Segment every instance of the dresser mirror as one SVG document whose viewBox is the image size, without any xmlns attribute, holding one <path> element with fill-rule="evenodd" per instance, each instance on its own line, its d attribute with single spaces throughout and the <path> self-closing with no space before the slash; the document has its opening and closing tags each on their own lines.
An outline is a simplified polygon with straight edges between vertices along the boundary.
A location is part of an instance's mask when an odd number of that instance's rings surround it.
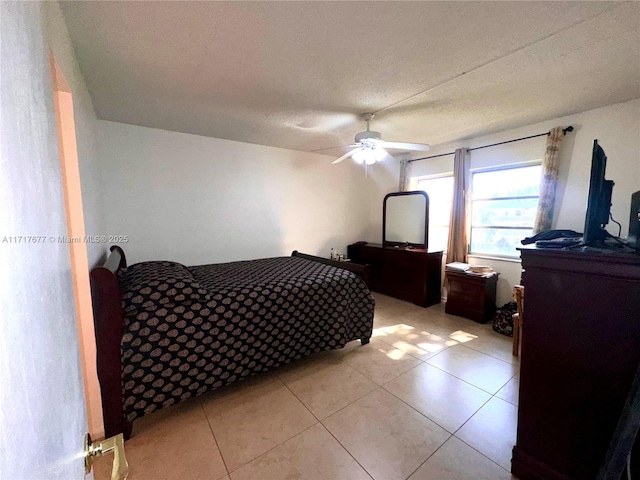
<svg viewBox="0 0 640 480">
<path fill-rule="evenodd" d="M 429 205 L 428 195 L 423 191 L 402 192 L 392 193 L 385 196 L 383 206 L 383 245 L 427 249 L 428 245 L 428 227 Z"/>
</svg>

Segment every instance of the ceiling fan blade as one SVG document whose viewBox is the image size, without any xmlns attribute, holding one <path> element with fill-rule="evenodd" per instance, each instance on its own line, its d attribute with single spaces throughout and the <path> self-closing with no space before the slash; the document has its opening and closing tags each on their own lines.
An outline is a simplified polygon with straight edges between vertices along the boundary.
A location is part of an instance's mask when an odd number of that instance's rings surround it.
<svg viewBox="0 0 640 480">
<path fill-rule="evenodd" d="M 430 145 L 424 144 L 409 143 L 395 142 L 390 142 L 384 141 L 379 145 L 386 149 L 397 149 L 406 150 L 423 151 L 427 151 L 430 149 Z"/>
<path fill-rule="evenodd" d="M 312 153 L 325 151 L 328 150 L 340 149 L 349 148 L 354 148 L 362 146 L 359 144 L 351 144 L 349 145 L 343 145 L 330 147 L 319 149 L 311 150 Z"/>
<path fill-rule="evenodd" d="M 352 156 L 361 149 L 357 148 L 345 154 L 332 162 L 332 164 L 336 164 L 341 162 L 346 159 L 351 157 Z"/>
</svg>

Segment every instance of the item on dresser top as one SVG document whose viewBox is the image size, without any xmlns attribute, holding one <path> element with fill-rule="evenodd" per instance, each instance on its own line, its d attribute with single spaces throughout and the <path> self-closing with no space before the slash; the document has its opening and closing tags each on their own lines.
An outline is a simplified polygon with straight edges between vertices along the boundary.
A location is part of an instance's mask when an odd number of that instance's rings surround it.
<svg viewBox="0 0 640 480">
<path fill-rule="evenodd" d="M 498 275 L 498 273 L 494 271 L 495 272 L 483 273 L 477 273 L 469 271 L 463 273 L 467 274 L 465 275 L 471 276 L 487 278 L 489 278 L 495 275 Z"/>
<path fill-rule="evenodd" d="M 535 242 L 536 247 L 545 248 L 562 248 L 574 246 L 582 244 L 582 237 L 571 238 L 565 237 L 558 238 L 547 240 L 539 240 Z"/>
<path fill-rule="evenodd" d="M 486 266 L 470 266 L 468 270 L 468 273 L 482 274 L 491 274 L 495 272 L 492 267 Z"/>
<path fill-rule="evenodd" d="M 531 237 L 527 237 L 521 240 L 521 244 L 526 245 L 535 243 L 538 241 L 543 241 L 556 239 L 563 238 L 581 238 L 583 233 L 576 232 L 572 230 L 546 230 L 548 231 L 543 231 Z"/>
<path fill-rule="evenodd" d="M 445 270 L 448 271 L 461 272 L 465 272 L 469 270 L 470 266 L 469 264 L 460 262 L 453 262 L 445 265 Z"/>
</svg>

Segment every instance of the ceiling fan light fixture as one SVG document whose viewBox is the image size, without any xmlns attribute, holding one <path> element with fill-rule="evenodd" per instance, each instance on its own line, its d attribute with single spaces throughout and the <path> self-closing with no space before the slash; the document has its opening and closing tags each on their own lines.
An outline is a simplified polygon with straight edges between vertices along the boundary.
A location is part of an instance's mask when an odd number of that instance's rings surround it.
<svg viewBox="0 0 640 480">
<path fill-rule="evenodd" d="M 382 148 L 374 148 L 373 151 L 375 156 L 375 160 L 379 162 L 380 161 L 381 161 L 386 157 L 388 153 Z"/>
<path fill-rule="evenodd" d="M 374 115 L 370 113 L 362 114 L 363 120 L 367 122 L 367 127 L 366 131 L 357 133 L 355 137 L 355 144 L 350 146 L 350 148 L 355 148 L 332 162 L 333 164 L 337 164 L 350 157 L 359 164 L 373 165 L 377 162 L 382 161 L 388 156 L 392 157 L 387 151 L 387 149 L 426 151 L 430 148 L 428 144 L 423 144 L 396 142 L 383 141 L 380 132 L 370 130 L 370 122 Z"/>
<path fill-rule="evenodd" d="M 353 154 L 353 159 L 359 164 L 365 163 L 368 165 L 372 165 L 381 160 L 386 156 L 386 152 L 382 148 L 367 147 L 363 147 Z"/>
</svg>

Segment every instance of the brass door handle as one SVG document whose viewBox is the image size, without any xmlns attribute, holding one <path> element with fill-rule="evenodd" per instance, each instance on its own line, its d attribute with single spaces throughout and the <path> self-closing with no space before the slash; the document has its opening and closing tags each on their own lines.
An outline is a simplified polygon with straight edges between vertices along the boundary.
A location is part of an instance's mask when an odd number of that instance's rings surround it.
<svg viewBox="0 0 640 480">
<path fill-rule="evenodd" d="M 92 443 L 89 433 L 85 435 L 85 447 L 84 451 L 85 457 L 85 471 L 87 474 L 91 471 L 95 458 L 111 452 L 114 454 L 111 480 L 126 480 L 129 473 L 128 464 L 125 455 L 123 433 L 117 435 L 101 441 Z"/>
</svg>

